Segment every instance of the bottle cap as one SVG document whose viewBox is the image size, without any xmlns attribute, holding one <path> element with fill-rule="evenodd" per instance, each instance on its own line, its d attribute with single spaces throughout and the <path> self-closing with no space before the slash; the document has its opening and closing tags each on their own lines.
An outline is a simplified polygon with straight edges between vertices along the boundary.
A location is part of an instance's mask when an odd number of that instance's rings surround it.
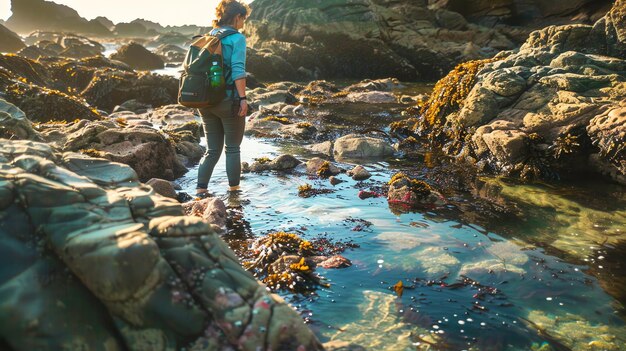
<svg viewBox="0 0 626 351">
<path fill-rule="evenodd" d="M 218 62 L 213 62 L 213 65 L 218 65 Z"/>
</svg>

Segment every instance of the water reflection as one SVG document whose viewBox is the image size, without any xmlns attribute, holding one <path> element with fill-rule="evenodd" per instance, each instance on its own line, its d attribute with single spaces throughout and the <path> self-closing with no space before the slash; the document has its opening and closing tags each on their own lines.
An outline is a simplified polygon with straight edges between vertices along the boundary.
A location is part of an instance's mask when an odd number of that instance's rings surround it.
<svg viewBox="0 0 626 351">
<path fill-rule="evenodd" d="M 625 248 L 623 233 L 626 224 L 624 194 L 615 187 L 579 184 L 575 186 L 526 185 L 495 178 L 477 178 L 431 156 L 429 166 L 399 161 L 375 163 L 366 167 L 374 175 L 368 182 L 356 183 L 344 175 L 338 176 L 347 181 L 335 187 L 323 180 L 309 179 L 302 174 L 247 174 L 242 184 L 244 201 L 233 207 L 231 214 L 235 217 L 225 238 L 236 248 L 245 249 L 248 239 L 276 230 L 293 231 L 307 239 L 323 234 L 335 240 L 354 240 L 360 247 L 343 254 L 353 262 L 352 267 L 341 270 L 319 270 L 331 283 L 331 287 L 309 296 L 284 295 L 302 314 L 324 341 L 344 341 L 374 350 L 466 349 L 471 350 L 626 350 L 626 329 L 621 315 L 625 288 L 622 266 Z M 385 198 L 358 199 L 358 192 L 387 182 L 392 174 L 399 169 L 435 184 L 446 196 L 448 204 L 440 208 L 411 212 L 390 210 Z M 245 139 L 243 161 L 263 156 L 275 156 L 285 149 L 257 140 Z M 334 193 L 304 199 L 297 196 L 297 186 L 308 182 L 317 188 L 334 188 Z M 211 187 L 226 199 L 227 182 L 224 165 L 219 163 Z M 190 192 L 193 188 L 196 171 L 192 170 L 180 183 Z M 403 297 L 398 297 L 391 287 L 401 280 L 405 287 Z M 370 223 L 365 230 L 354 230 L 356 222 L 345 221 L 349 218 Z M 289 144 L 288 151 L 301 150 Z"/>
</svg>

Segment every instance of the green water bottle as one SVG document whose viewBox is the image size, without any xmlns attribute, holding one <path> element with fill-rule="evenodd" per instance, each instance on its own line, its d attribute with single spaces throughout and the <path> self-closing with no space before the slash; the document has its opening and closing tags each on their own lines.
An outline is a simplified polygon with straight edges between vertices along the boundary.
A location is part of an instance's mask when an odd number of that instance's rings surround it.
<svg viewBox="0 0 626 351">
<path fill-rule="evenodd" d="M 210 79 L 211 87 L 214 88 L 218 88 L 223 87 L 225 83 L 223 75 L 223 70 L 221 66 L 220 66 L 218 62 L 213 62 L 213 63 L 210 69 Z"/>
</svg>

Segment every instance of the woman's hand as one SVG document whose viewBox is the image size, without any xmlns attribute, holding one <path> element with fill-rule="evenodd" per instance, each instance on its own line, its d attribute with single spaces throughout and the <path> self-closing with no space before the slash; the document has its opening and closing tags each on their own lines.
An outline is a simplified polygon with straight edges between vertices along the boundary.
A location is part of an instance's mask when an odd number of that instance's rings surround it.
<svg viewBox="0 0 626 351">
<path fill-rule="evenodd" d="M 240 103 L 239 113 L 239 117 L 244 117 L 247 115 L 248 111 L 248 105 L 246 100 L 241 100 Z"/>
</svg>

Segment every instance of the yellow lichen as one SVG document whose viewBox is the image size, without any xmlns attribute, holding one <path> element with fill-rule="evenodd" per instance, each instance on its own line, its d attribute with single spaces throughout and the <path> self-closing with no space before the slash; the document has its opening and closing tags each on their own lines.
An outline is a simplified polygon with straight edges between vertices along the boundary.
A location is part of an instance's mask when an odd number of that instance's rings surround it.
<svg viewBox="0 0 626 351">
<path fill-rule="evenodd" d="M 317 175 L 322 178 L 327 178 L 331 176 L 332 174 L 331 170 L 330 169 L 331 165 L 329 161 L 325 161 L 320 167 L 317 172 Z"/>
<path fill-rule="evenodd" d="M 343 98 L 348 96 L 349 94 L 349 92 L 345 91 L 341 91 L 332 95 L 332 98 Z"/>
<path fill-rule="evenodd" d="M 271 162 L 272 160 L 270 158 L 266 157 L 259 157 L 261 158 L 256 158 L 254 159 L 257 163 L 262 164 L 267 164 Z"/>
<path fill-rule="evenodd" d="M 288 124 L 290 123 L 288 118 L 285 117 L 269 116 L 265 118 L 263 118 L 263 121 L 275 121 L 284 124 Z"/>
<path fill-rule="evenodd" d="M 308 122 L 301 122 L 296 124 L 297 128 L 301 128 L 304 129 L 312 127 L 312 124 Z"/>
<path fill-rule="evenodd" d="M 104 153 L 98 150 L 91 148 L 93 149 L 82 149 L 81 148 L 80 153 L 96 158 L 102 158 L 104 157 Z"/>
</svg>

